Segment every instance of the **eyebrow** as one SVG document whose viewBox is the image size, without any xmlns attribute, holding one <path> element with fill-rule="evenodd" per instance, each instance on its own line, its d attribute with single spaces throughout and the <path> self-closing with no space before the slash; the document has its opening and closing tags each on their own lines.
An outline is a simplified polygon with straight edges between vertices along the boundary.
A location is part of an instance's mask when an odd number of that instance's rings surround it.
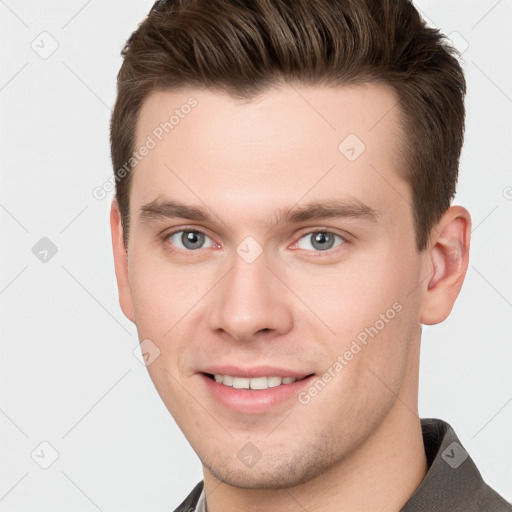
<svg viewBox="0 0 512 512">
<path fill-rule="evenodd" d="M 376 210 L 356 199 L 345 200 L 339 199 L 327 199 L 320 201 L 314 201 L 299 207 L 280 208 L 271 217 L 267 223 L 272 227 L 286 223 L 298 223 L 310 220 L 336 218 L 346 218 L 361 219 L 377 223 L 380 217 Z M 208 207 L 188 205 L 176 200 L 167 200 L 157 199 L 140 207 L 140 217 L 142 222 L 148 222 L 176 218 L 181 218 L 193 221 L 200 221 L 218 224 L 213 218 Z"/>
</svg>

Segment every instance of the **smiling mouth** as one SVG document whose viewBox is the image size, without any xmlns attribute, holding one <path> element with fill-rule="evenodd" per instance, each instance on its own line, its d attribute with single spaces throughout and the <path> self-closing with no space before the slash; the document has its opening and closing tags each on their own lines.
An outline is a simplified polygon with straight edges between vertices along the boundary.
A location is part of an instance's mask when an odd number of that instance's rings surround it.
<svg viewBox="0 0 512 512">
<path fill-rule="evenodd" d="M 236 389 L 259 390 L 263 390 L 274 387 L 285 386 L 312 376 L 312 373 L 301 378 L 274 376 L 264 376 L 248 378 L 249 377 L 238 377 L 227 375 L 214 374 L 204 373 L 204 375 L 222 385 Z"/>
</svg>

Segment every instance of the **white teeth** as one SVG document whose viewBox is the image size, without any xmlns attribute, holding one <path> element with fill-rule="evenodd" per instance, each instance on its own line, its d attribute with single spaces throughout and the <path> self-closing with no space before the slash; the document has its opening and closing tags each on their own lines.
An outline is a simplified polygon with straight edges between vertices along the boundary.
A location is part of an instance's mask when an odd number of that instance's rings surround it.
<svg viewBox="0 0 512 512">
<path fill-rule="evenodd" d="M 216 382 L 238 389 L 249 389 L 260 390 L 278 386 L 282 384 L 290 384 L 296 381 L 298 379 L 291 377 L 280 377 L 276 376 L 248 378 L 235 377 L 227 375 L 214 374 L 214 379 Z"/>
<path fill-rule="evenodd" d="M 245 378 L 233 377 L 232 387 L 238 389 L 249 389 L 250 384 L 250 380 L 249 378 Z"/>
<path fill-rule="evenodd" d="M 266 389 L 268 386 L 268 381 L 267 377 L 257 377 L 259 378 L 254 378 L 250 379 L 250 388 L 253 389 Z"/>
<path fill-rule="evenodd" d="M 281 385 L 281 383 L 282 379 L 279 377 L 268 377 L 268 387 L 275 387 Z"/>
</svg>

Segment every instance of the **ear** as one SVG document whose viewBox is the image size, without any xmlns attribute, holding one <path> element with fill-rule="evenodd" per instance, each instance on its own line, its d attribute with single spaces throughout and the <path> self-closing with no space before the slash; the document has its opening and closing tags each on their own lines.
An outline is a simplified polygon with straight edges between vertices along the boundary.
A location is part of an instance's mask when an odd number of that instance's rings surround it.
<svg viewBox="0 0 512 512">
<path fill-rule="evenodd" d="M 436 324 L 443 321 L 449 316 L 463 283 L 469 263 L 469 251 L 471 231 L 471 218 L 469 212 L 461 206 L 452 206 L 445 213 L 432 231 L 428 249 L 425 253 L 424 275 L 430 275 L 425 281 L 422 293 L 422 303 L 420 311 L 420 323 L 428 325 Z"/>
<path fill-rule="evenodd" d="M 115 271 L 118 289 L 120 305 L 125 316 L 134 323 L 134 311 L 128 274 L 128 255 L 123 238 L 123 228 L 121 220 L 121 214 L 117 200 L 114 198 L 111 206 L 110 219 Z"/>
</svg>

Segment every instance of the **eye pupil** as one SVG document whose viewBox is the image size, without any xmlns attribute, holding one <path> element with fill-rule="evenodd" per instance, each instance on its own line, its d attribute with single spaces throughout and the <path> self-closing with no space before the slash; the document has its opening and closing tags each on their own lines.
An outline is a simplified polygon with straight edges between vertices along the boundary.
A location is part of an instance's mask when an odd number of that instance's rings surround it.
<svg viewBox="0 0 512 512">
<path fill-rule="evenodd" d="M 312 234 L 312 244 L 315 249 L 320 250 L 330 249 L 334 243 L 334 238 L 331 234 L 324 232 L 319 232 Z"/>
<path fill-rule="evenodd" d="M 182 242 L 184 246 L 190 249 L 195 249 L 201 246 L 204 242 L 204 234 L 194 231 L 184 231 L 182 235 Z"/>
</svg>

